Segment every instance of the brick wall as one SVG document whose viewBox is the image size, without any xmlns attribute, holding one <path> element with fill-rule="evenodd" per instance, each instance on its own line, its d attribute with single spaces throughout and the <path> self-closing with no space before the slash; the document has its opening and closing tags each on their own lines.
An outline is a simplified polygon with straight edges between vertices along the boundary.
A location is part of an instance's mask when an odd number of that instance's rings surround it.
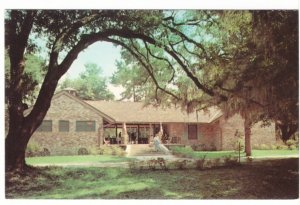
<svg viewBox="0 0 300 205">
<path fill-rule="evenodd" d="M 168 124 L 168 129 L 170 137 L 180 137 L 181 139 L 181 143 L 184 143 L 186 140 L 186 135 L 187 135 L 186 131 L 186 127 L 184 123 L 170 123 L 172 124 Z"/>
<path fill-rule="evenodd" d="M 230 150 L 234 149 L 234 145 L 237 140 L 235 136 L 234 136 L 237 129 L 243 136 L 244 134 L 244 121 L 240 115 L 236 114 L 235 115 L 229 118 L 230 119 L 226 119 L 223 117 L 221 117 L 219 121 L 222 134 L 222 150 Z"/>
<path fill-rule="evenodd" d="M 275 128 L 275 123 L 271 123 L 271 125 L 266 127 L 261 127 L 261 123 L 257 123 L 251 128 L 252 140 L 251 142 L 252 146 L 256 144 L 258 145 L 263 144 L 269 145 L 273 145 L 277 143 L 276 139 Z"/>
<path fill-rule="evenodd" d="M 52 132 L 40 132 L 36 131 L 30 139 L 29 144 L 34 143 L 38 144 L 42 148 L 46 148 L 50 151 L 51 155 L 73 155 L 78 153 L 78 149 L 81 147 L 89 148 L 97 145 L 98 136 L 98 132 L 99 126 L 102 126 L 103 120 L 101 116 L 96 112 L 86 107 L 80 103 L 66 95 L 63 94 L 58 97 L 53 99 L 49 110 L 44 120 L 52 120 Z M 96 132 L 76 132 L 76 120 L 92 120 L 96 121 Z M 69 132 L 59 132 L 58 128 L 58 124 L 59 120 L 69 120 Z"/>
<path fill-rule="evenodd" d="M 228 119 L 226 119 L 223 117 L 220 118 L 220 127 L 222 131 L 222 149 L 225 150 L 231 150 L 234 148 L 234 144 L 237 140 L 234 135 L 237 129 L 244 137 L 244 121 L 240 115 L 236 114 Z M 273 123 L 272 122 L 270 126 L 265 127 L 261 127 L 259 122 L 251 128 L 251 144 L 252 146 L 256 144 L 260 145 L 261 144 L 268 144 L 266 145 L 276 144 L 275 128 L 275 124 Z"/>
<path fill-rule="evenodd" d="M 191 145 L 198 145 L 203 144 L 208 148 L 212 147 L 213 146 L 217 148 L 217 150 L 221 150 L 221 134 L 218 122 L 211 124 L 197 124 L 197 139 L 188 139 L 188 124 L 180 123 L 173 123 L 168 125 L 169 127 L 169 133 L 172 138 L 174 136 L 181 137 L 181 142 L 182 144 Z"/>
</svg>

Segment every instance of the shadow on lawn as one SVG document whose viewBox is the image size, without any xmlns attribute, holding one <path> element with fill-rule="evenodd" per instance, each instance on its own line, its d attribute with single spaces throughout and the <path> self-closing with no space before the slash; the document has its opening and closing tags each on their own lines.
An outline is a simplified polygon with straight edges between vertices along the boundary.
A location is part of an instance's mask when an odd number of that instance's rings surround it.
<svg viewBox="0 0 300 205">
<path fill-rule="evenodd" d="M 127 169 L 113 168 L 36 168 L 25 174 L 21 175 L 17 175 L 10 173 L 6 173 L 6 198 L 63 199 L 63 198 L 72 199 L 82 199 L 86 198 L 91 199 L 293 199 L 298 198 L 298 183 L 299 179 L 298 166 L 298 159 L 286 159 L 284 160 L 272 160 L 228 168 L 221 168 L 201 171 L 192 169 L 180 170 L 171 170 L 167 171 L 159 170 L 154 171 L 146 170 L 131 172 Z"/>
</svg>

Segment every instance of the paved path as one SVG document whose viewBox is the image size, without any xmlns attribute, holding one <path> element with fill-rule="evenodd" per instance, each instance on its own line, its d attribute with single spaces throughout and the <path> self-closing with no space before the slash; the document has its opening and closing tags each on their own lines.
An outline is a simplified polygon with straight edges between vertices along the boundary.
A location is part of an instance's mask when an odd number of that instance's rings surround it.
<svg viewBox="0 0 300 205">
<path fill-rule="evenodd" d="M 62 163 L 42 164 L 37 164 L 33 166 L 40 167 L 54 166 L 61 167 L 115 167 L 128 168 L 128 162 L 104 162 L 100 163 L 66 163 L 62 164 Z M 180 158 L 176 156 L 172 155 L 156 155 L 154 156 L 137 156 L 133 157 L 140 161 L 153 159 L 157 159 L 159 157 L 163 158 L 168 161 L 185 160 L 193 161 L 197 159 L 185 158 Z M 299 155 L 288 155 L 282 156 L 266 156 L 252 157 L 252 158 L 254 162 L 266 160 L 275 159 L 295 158 L 299 158 Z M 245 162 L 247 161 L 247 157 L 241 157 L 241 162 Z"/>
</svg>

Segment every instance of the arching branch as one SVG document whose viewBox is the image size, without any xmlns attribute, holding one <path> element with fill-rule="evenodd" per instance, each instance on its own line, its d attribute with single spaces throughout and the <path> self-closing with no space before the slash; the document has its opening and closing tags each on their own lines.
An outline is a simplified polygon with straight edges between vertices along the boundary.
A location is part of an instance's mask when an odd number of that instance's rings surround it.
<svg viewBox="0 0 300 205">
<path fill-rule="evenodd" d="M 123 47 L 129 51 L 141 64 L 147 71 L 154 83 L 157 89 L 158 89 L 173 97 L 174 99 L 179 100 L 181 99 L 173 93 L 161 87 L 158 83 L 155 77 L 151 71 L 151 70 L 147 64 L 142 60 L 140 56 L 127 45 L 124 43 L 118 40 L 110 38 L 106 38 L 105 41 L 114 43 Z"/>
</svg>

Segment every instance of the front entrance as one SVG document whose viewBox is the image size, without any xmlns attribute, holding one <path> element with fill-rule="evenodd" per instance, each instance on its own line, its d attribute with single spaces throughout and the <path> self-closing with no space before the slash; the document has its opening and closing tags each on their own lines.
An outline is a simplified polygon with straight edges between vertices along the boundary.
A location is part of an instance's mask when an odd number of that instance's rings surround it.
<svg viewBox="0 0 300 205">
<path fill-rule="evenodd" d="M 149 144 L 152 138 L 159 132 L 160 128 L 160 124 L 126 124 L 126 128 L 128 136 L 128 143 L 131 144 Z M 104 137 L 105 141 L 109 141 L 110 144 L 123 144 L 124 140 L 122 133 L 123 125 L 121 124 L 108 124 L 104 126 Z M 165 144 L 168 138 L 168 132 L 167 125 L 163 125 L 163 129 L 164 135 L 162 139 L 163 144 L 164 142 Z"/>
<path fill-rule="evenodd" d="M 144 124 L 126 124 L 126 127 L 129 140 L 129 144 L 148 144 L 149 142 L 150 136 L 153 135 L 151 128 L 150 130 L 150 125 Z M 110 142 L 110 144 L 123 144 L 122 137 L 122 127 L 121 123 L 116 125 L 108 125 L 104 127 L 104 138 L 105 140 Z"/>
</svg>

